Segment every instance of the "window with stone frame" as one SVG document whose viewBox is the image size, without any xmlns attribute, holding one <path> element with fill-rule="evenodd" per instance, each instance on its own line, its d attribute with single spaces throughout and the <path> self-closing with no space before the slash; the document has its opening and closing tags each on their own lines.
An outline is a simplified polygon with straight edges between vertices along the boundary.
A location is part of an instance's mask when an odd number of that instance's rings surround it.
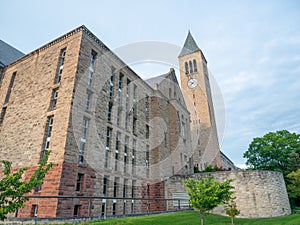
<svg viewBox="0 0 300 225">
<path fill-rule="evenodd" d="M 83 118 L 82 129 L 81 135 L 80 142 L 79 150 L 78 163 L 81 164 L 84 162 L 84 154 L 86 146 L 87 138 L 87 133 L 88 129 L 89 121 L 87 118 Z"/>
<path fill-rule="evenodd" d="M 55 79 L 55 84 L 58 83 L 60 83 L 63 70 L 64 66 L 65 59 L 66 53 L 66 48 L 64 48 L 60 50 L 59 60 L 58 64 L 58 68 L 57 73 Z"/>
<path fill-rule="evenodd" d="M 84 176 L 84 174 L 83 173 L 79 173 L 77 174 L 76 189 L 75 189 L 77 192 L 81 192 L 83 188 Z"/>
<path fill-rule="evenodd" d="M 197 63 L 195 59 L 193 59 L 194 72 L 197 72 Z"/>
<path fill-rule="evenodd" d="M 188 62 L 185 62 L 185 74 L 189 74 L 189 71 Z"/>
<path fill-rule="evenodd" d="M 111 67 L 110 81 L 109 86 L 109 96 L 111 101 L 113 99 L 114 91 L 114 82 L 115 72 L 115 68 L 113 67 Z"/>
<path fill-rule="evenodd" d="M 93 50 L 92 50 L 90 58 L 90 61 L 88 75 L 88 86 L 91 86 L 92 84 L 92 80 L 95 68 L 95 64 L 97 53 Z"/>
<path fill-rule="evenodd" d="M 50 110 L 52 110 L 56 108 L 57 101 L 58 97 L 58 88 L 54 89 L 53 88 L 52 93 L 50 105 Z"/>
<path fill-rule="evenodd" d="M 54 116 L 52 115 L 53 116 L 49 116 L 47 119 L 46 131 L 45 135 L 44 148 L 42 152 L 42 158 L 43 158 L 47 150 L 48 151 L 49 149 L 51 136 L 53 125 Z"/>
</svg>

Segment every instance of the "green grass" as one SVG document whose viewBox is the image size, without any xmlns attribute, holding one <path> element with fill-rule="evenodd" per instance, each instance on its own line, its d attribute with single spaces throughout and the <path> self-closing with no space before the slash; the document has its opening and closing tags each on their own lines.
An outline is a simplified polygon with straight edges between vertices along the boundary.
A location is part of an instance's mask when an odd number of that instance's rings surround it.
<svg viewBox="0 0 300 225">
<path fill-rule="evenodd" d="M 200 225 L 200 217 L 198 212 L 194 211 L 189 211 L 185 212 L 181 212 L 164 214 L 156 215 L 143 216 L 122 218 L 118 219 L 109 219 L 102 221 L 95 221 L 83 223 L 81 224 L 90 225 L 166 225 Z M 288 216 L 276 218 L 266 219 L 245 219 L 237 218 L 234 220 L 236 225 L 300 225 L 300 214 L 294 214 Z M 209 214 L 205 216 L 204 223 L 206 225 L 211 225 L 209 224 L 218 225 L 230 225 L 230 218 L 222 216 Z"/>
</svg>

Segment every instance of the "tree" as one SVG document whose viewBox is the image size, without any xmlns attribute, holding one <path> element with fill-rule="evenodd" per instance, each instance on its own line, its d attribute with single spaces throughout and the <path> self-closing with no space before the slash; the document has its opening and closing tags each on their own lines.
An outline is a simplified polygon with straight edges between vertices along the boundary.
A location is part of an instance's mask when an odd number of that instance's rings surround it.
<svg viewBox="0 0 300 225">
<path fill-rule="evenodd" d="M 234 225 L 234 219 L 238 214 L 239 216 L 240 212 L 237 208 L 237 206 L 235 201 L 236 197 L 232 197 L 228 202 L 226 202 L 224 206 L 226 214 L 231 217 L 231 224 Z"/>
<path fill-rule="evenodd" d="M 300 198 L 300 169 L 298 169 L 298 170 L 287 175 L 288 181 L 289 179 L 289 184 L 287 186 L 288 192 L 290 197 L 295 199 Z"/>
<path fill-rule="evenodd" d="M 200 176 L 197 180 L 190 178 L 184 182 L 184 186 L 187 188 L 187 192 L 189 196 L 189 200 L 190 204 L 200 212 L 201 224 L 202 225 L 204 224 L 204 219 L 205 213 L 213 209 L 220 204 L 224 204 L 230 199 L 233 192 L 229 191 L 234 187 L 229 184 L 233 179 L 229 179 L 222 183 L 217 181 L 211 176 L 207 178 L 202 178 Z"/>
<path fill-rule="evenodd" d="M 244 158 L 247 158 L 246 164 L 252 169 L 264 170 L 268 170 L 282 172 L 285 177 L 291 172 L 290 170 L 291 160 L 294 160 L 294 156 L 291 154 L 300 154 L 300 135 L 295 133 L 291 133 L 286 130 L 280 130 L 282 131 L 270 132 L 261 137 L 254 138 L 250 145 L 248 149 L 244 154 Z"/>
<path fill-rule="evenodd" d="M 22 168 L 16 172 L 13 173 L 11 170 L 12 163 L 8 161 L 3 160 L 1 161 L 4 166 L 4 175 L 0 182 L 0 220 L 4 220 L 8 214 L 13 212 L 19 208 L 25 206 L 25 202 L 29 199 L 23 195 L 28 193 L 35 188 L 43 184 L 45 176 L 50 169 L 53 165 L 53 163 L 47 164 L 48 158 L 51 151 L 47 151 L 41 162 L 39 166 L 32 176 L 29 181 L 25 181 L 22 179 L 24 174 L 28 169 L 27 167 Z"/>
</svg>

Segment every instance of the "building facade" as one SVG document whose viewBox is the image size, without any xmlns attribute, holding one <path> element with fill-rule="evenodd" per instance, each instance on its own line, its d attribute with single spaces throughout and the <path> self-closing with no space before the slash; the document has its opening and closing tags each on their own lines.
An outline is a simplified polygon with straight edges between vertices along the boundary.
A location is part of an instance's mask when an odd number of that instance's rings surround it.
<svg viewBox="0 0 300 225">
<path fill-rule="evenodd" d="M 50 196 L 99 196 L 104 198 L 93 202 L 93 216 L 102 215 L 111 215 L 163 210 L 166 206 L 164 202 L 154 203 L 149 206 L 143 199 L 127 201 L 118 199 L 110 200 L 105 198 L 165 198 L 164 181 L 173 175 L 192 174 L 195 167 L 203 168 L 208 165 L 222 165 L 218 143 L 211 95 L 207 78 L 206 61 L 200 49 L 179 55 L 179 64 L 182 71 L 187 62 L 197 60 L 192 72 L 181 72 L 181 90 L 173 68 L 166 74 L 144 81 L 92 33 L 85 26 L 81 26 L 15 61 L 9 62 L 1 68 L 0 104 L 1 108 L 0 127 L 0 158 L 11 161 L 15 169 L 27 166 L 28 170 L 24 179 L 29 179 L 46 151 L 52 150 L 49 159 L 54 165 L 47 175 L 44 184 L 32 192 L 31 195 Z M 42 217 L 63 217 L 87 215 L 91 203 L 86 199 L 69 199 L 30 199 L 26 206 L 17 213 L 19 217 L 37 216 Z M 191 88 L 189 78 L 198 79 L 199 86 Z M 195 99 L 192 108 L 187 103 L 188 98 Z M 189 34 L 186 43 L 193 37 Z M 198 90 L 200 86 L 205 92 Z"/>
</svg>

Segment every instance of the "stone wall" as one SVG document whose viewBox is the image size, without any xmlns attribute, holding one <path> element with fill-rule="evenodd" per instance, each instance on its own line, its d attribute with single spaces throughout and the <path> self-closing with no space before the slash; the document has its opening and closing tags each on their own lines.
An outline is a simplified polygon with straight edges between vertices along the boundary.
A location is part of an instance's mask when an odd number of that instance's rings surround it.
<svg viewBox="0 0 300 225">
<path fill-rule="evenodd" d="M 223 171 L 225 172 L 202 173 L 196 174 L 189 176 L 173 176 L 165 182 L 165 190 L 166 198 L 172 198 L 172 193 L 185 192 L 185 189 L 182 181 L 190 177 L 195 178 L 200 176 L 205 177 L 212 175 L 217 181 L 224 181 L 227 179 L 234 179 L 232 184 L 235 188 L 235 192 L 237 207 L 240 211 L 240 215 L 237 217 L 246 218 L 263 218 L 283 216 L 291 213 L 288 197 L 284 180 L 281 173 L 272 171 Z M 211 213 L 225 215 L 224 209 L 222 207 L 218 207 Z"/>
</svg>

